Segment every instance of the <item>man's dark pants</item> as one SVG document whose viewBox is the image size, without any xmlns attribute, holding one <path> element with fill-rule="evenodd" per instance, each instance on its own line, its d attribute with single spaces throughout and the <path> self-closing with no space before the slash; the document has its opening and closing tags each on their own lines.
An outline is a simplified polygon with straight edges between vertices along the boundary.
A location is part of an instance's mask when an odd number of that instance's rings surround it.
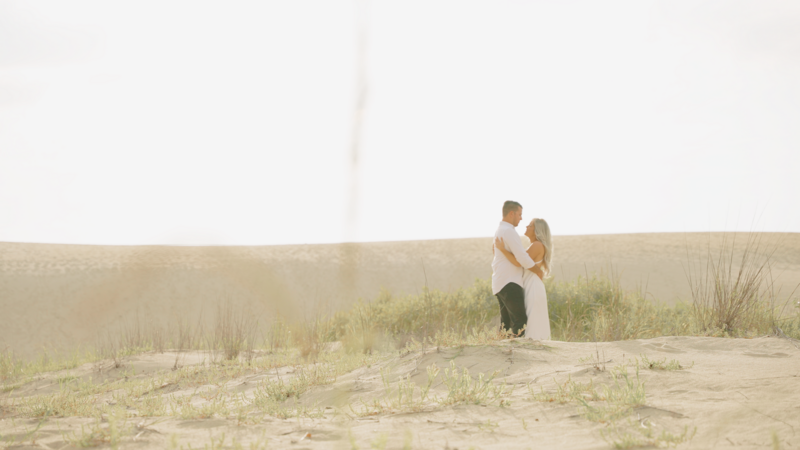
<svg viewBox="0 0 800 450">
<path fill-rule="evenodd" d="M 522 287 L 515 283 L 507 283 L 496 295 L 499 301 L 501 317 L 501 325 L 503 330 L 510 330 L 513 334 L 518 335 L 527 322 L 527 315 L 524 300 L 524 291 Z"/>
</svg>

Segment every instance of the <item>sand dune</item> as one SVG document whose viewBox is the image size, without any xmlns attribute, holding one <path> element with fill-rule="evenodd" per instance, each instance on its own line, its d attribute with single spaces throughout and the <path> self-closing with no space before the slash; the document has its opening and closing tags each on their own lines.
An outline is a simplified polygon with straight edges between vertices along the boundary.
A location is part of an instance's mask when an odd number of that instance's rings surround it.
<svg viewBox="0 0 800 450">
<path fill-rule="evenodd" d="M 44 348 L 63 349 L 94 345 L 99 337 L 135 315 L 148 323 L 213 315 L 221 301 L 234 301 L 265 321 L 277 314 L 293 319 L 310 318 L 345 307 L 358 298 L 373 299 L 383 287 L 394 293 L 418 293 L 426 284 L 431 288 L 449 290 L 470 285 L 477 278 L 490 277 L 491 238 L 351 244 L 224 247 L 100 246 L 14 243 L 0 243 L 0 349 L 7 348 L 20 355 L 32 355 Z M 708 242 L 717 243 L 724 238 L 745 243 L 746 233 L 660 233 L 555 237 L 554 277 L 567 280 L 594 271 L 614 269 L 626 287 L 646 289 L 650 297 L 670 303 L 691 298 L 685 275 L 687 262 L 703 252 Z M 765 233 L 762 249 L 775 245 L 772 269 L 786 294 L 800 282 L 800 233 Z"/>
<path fill-rule="evenodd" d="M 14 380 L 0 392 L 0 446 L 19 448 L 63 448 L 69 444 L 145 448 L 253 448 L 325 449 L 330 448 L 507 448 L 600 449 L 637 438 L 641 443 L 666 445 L 670 435 L 681 441 L 679 448 L 734 448 L 799 447 L 800 343 L 783 338 L 729 339 L 702 337 L 661 337 L 653 339 L 591 343 L 516 340 L 490 341 L 484 345 L 427 348 L 360 356 L 338 352 L 342 345 L 328 344 L 327 360 L 304 361 L 295 353 L 257 352 L 263 364 L 206 364 L 216 356 L 206 352 L 140 354 L 113 361 L 97 361 L 72 369 Z M 417 293 L 424 287 L 452 290 L 490 276 L 490 238 L 458 240 L 260 247 L 125 247 L 0 243 L 0 346 L 29 357 L 45 346 L 62 350 L 91 345 L 135 316 L 147 324 L 215 314 L 219 303 L 230 300 L 265 321 L 278 314 L 299 320 L 345 307 L 359 297 L 371 300 L 382 287 L 397 293 Z M 702 262 L 705 247 L 735 238 L 743 245 L 746 234 L 643 234 L 556 237 L 555 277 L 566 280 L 595 271 L 614 269 L 626 287 L 646 289 L 650 297 L 672 303 L 690 297 L 685 271 Z M 766 234 L 760 250 L 774 249 L 771 267 L 778 284 L 788 292 L 800 282 L 800 234 Z M 285 418 L 257 402 L 258 393 L 319 370 L 338 366 L 350 368 L 324 377 L 280 404 L 282 408 L 307 408 L 318 412 L 301 418 Z M 449 402 L 451 394 L 473 390 L 479 373 L 494 374 L 495 398 Z M 434 366 L 442 370 L 433 379 L 429 396 L 415 404 L 396 401 L 403 385 L 419 394 Z M 470 371 L 463 391 L 448 385 L 443 371 L 452 366 L 458 374 Z M 39 418 L 31 409 L 48 411 L 57 404 L 73 412 L 64 417 Z M 369 360 L 349 366 L 342 362 L 364 357 Z M 628 400 L 612 400 L 623 392 Z"/>
<path fill-rule="evenodd" d="M 127 407 L 128 420 L 117 422 L 118 448 L 232 448 L 235 439 L 244 448 L 290 448 L 314 449 L 345 448 L 483 449 L 504 448 L 591 449 L 608 448 L 625 437 L 663 436 L 664 432 L 693 438 L 678 448 L 797 448 L 800 444 L 797 428 L 800 423 L 800 352 L 792 341 L 777 338 L 733 339 L 698 337 L 664 337 L 655 339 L 596 343 L 541 342 L 518 340 L 471 347 L 431 348 L 389 356 L 341 375 L 291 399 L 285 404 L 321 408 L 322 418 L 282 418 L 260 414 L 238 416 L 234 413 L 205 418 L 183 417 L 176 412 L 166 417 L 140 417 L 144 411 Z M 170 380 L 174 354 L 142 354 L 124 360 L 120 368 L 91 364 L 61 373 L 46 374 L 0 397 L 21 406 L 26 398 L 60 392 L 62 379 L 77 386 L 94 377 L 95 382 L 151 383 L 158 397 L 142 392 L 137 409 L 156 400 L 185 406 L 192 402 L 196 412 L 205 405 L 225 399 L 250 404 L 261 386 L 280 379 L 288 383 L 303 366 L 293 365 L 246 373 L 230 379 L 198 384 L 192 376 Z M 14 418 L 14 406 L 4 413 L 0 402 L 0 437 L 15 448 L 63 448 L 72 439 L 109 439 L 109 421 L 78 417 L 41 419 Z M 499 401 L 447 403 L 449 391 L 440 373 L 434 380 L 428 399 L 416 407 L 401 406 L 371 410 L 367 405 L 395 403 L 400 378 L 424 387 L 429 367 L 448 368 L 452 364 L 460 374 L 466 368 L 475 381 L 479 373 L 497 373 L 494 381 L 505 386 Z M 592 419 L 578 398 L 597 410 L 616 404 L 611 400 L 591 397 L 591 392 L 610 385 L 617 393 L 626 384 L 614 367 L 625 366 L 631 385 L 644 390 L 642 400 L 612 421 Z M 126 390 L 115 384 L 117 390 L 99 389 L 91 405 L 119 408 Z M 641 362 L 644 355 L 651 361 L 674 362 L 673 370 L 659 370 Z M 190 354 L 183 359 L 188 369 L 206 358 L 204 354 Z M 567 400 L 558 396 L 558 390 L 575 391 L 577 385 L 583 394 Z"/>
</svg>

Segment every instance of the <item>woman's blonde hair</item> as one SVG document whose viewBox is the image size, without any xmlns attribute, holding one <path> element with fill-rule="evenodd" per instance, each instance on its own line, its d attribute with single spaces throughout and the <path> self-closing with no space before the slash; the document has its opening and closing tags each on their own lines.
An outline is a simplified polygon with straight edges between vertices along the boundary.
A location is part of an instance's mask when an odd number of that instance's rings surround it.
<svg viewBox="0 0 800 450">
<path fill-rule="evenodd" d="M 543 272 L 545 276 L 549 276 L 550 272 L 553 250 L 550 228 L 546 221 L 540 218 L 537 218 L 533 220 L 535 228 L 535 236 L 538 241 L 541 242 L 545 249 L 542 267 Z"/>
</svg>

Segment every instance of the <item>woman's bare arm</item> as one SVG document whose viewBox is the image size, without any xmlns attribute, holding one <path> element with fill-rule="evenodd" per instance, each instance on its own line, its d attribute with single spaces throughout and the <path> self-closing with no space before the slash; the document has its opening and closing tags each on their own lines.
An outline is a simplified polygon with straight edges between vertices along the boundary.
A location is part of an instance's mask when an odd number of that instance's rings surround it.
<svg viewBox="0 0 800 450">
<path fill-rule="evenodd" d="M 506 249 L 502 238 L 496 238 L 494 246 L 503 253 L 506 258 L 516 267 L 522 267 L 514 255 Z M 527 252 L 531 258 L 535 261 L 542 258 L 544 253 L 544 248 L 540 243 L 536 242 L 527 249 Z M 541 279 L 543 279 L 544 273 L 538 265 L 536 265 L 526 270 L 529 270 L 537 275 Z"/>
<path fill-rule="evenodd" d="M 522 267 L 514 255 L 510 251 L 506 250 L 504 242 L 502 238 L 495 238 L 495 248 L 502 252 L 507 259 L 516 267 Z"/>
</svg>

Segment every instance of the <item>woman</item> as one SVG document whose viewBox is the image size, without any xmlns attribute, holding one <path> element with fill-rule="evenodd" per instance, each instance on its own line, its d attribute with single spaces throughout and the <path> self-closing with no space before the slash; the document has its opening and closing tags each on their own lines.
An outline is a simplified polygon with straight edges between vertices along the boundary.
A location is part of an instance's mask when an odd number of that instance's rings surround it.
<svg viewBox="0 0 800 450">
<path fill-rule="evenodd" d="M 549 274 L 550 270 L 553 250 L 549 226 L 544 219 L 534 218 L 526 228 L 525 235 L 532 243 L 526 250 L 535 263 L 533 267 L 524 271 L 523 280 L 523 287 L 525 295 L 525 304 L 528 317 L 525 333 L 526 338 L 541 340 L 550 340 L 550 327 L 546 293 L 543 278 Z M 522 267 L 512 253 L 506 250 L 502 238 L 495 239 L 495 245 L 511 263 L 518 267 Z"/>
</svg>

